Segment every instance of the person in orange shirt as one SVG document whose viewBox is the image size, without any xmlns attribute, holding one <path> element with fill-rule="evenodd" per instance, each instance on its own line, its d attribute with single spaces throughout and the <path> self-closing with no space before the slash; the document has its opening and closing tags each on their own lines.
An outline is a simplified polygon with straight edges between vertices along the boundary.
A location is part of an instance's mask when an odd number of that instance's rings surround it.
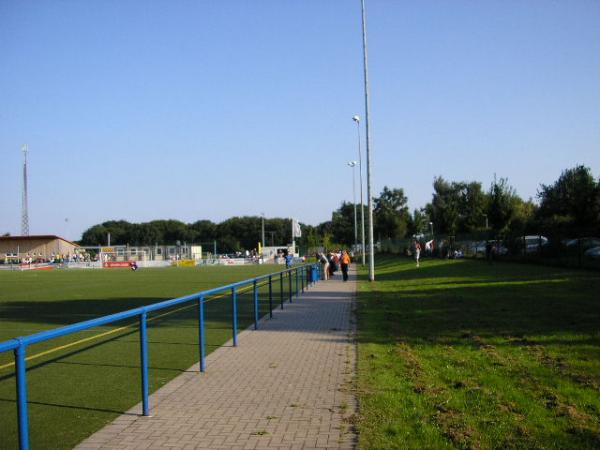
<svg viewBox="0 0 600 450">
<path fill-rule="evenodd" d="M 342 253 L 341 259 L 340 260 L 342 273 L 343 275 L 343 280 L 344 282 L 348 280 L 348 268 L 351 261 L 350 257 L 346 250 L 345 249 Z"/>
</svg>

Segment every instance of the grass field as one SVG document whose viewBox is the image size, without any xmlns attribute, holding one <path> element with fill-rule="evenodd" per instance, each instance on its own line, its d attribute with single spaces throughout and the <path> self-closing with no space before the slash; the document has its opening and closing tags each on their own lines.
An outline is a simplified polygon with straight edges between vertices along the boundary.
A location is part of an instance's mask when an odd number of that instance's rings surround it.
<svg viewBox="0 0 600 450">
<path fill-rule="evenodd" d="M 521 264 L 501 263 L 491 265 L 477 261 L 424 260 L 418 270 L 411 260 L 394 257 L 379 257 L 374 284 L 366 281 L 366 272 L 361 273 L 358 313 L 359 332 L 358 389 L 360 412 L 355 421 L 360 437 L 359 447 L 373 449 L 419 448 L 436 449 L 496 448 L 585 449 L 600 448 L 600 277 L 597 272 L 573 271 Z"/>
<path fill-rule="evenodd" d="M 139 333 L 136 320 L 93 329 L 28 347 L 27 377 L 31 440 L 31 448 L 58 449 L 71 448 L 83 439 L 140 401 Z M 251 278 L 258 275 L 281 271 L 281 266 L 253 265 L 254 266 L 149 269 L 133 272 L 126 269 L 11 272 L 0 272 L 0 341 L 97 317 Z M 190 304 L 150 314 L 148 326 L 150 369 L 150 393 L 198 362 L 197 308 Z M 0 353 L 0 450 L 17 448 L 17 432 L 13 352 Z M 231 302 L 228 296 L 208 300 L 205 306 L 207 353 L 231 339 Z M 239 331 L 253 322 L 253 298 L 250 290 L 238 295 Z M 260 316 L 268 313 L 268 289 L 265 285 L 260 291 Z M 280 298 L 279 277 L 272 288 L 276 307 Z M 284 279 L 284 298 L 288 298 L 288 282 Z"/>
</svg>

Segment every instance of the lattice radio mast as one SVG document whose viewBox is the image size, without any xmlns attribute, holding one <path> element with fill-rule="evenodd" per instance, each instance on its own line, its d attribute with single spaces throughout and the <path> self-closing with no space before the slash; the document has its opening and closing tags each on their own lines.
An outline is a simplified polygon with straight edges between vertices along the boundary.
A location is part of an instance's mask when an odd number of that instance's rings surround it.
<svg viewBox="0 0 600 450">
<path fill-rule="evenodd" d="M 28 148 L 27 144 L 24 144 L 21 149 L 23 152 L 23 179 L 22 202 L 22 209 L 21 232 L 21 236 L 29 236 L 28 206 L 28 193 L 27 170 L 27 156 Z"/>
</svg>

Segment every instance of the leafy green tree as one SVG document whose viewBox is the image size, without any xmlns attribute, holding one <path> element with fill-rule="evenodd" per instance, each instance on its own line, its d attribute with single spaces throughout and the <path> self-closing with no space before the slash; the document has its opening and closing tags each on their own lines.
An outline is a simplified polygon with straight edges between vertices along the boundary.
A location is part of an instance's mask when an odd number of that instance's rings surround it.
<svg viewBox="0 0 600 450">
<path fill-rule="evenodd" d="M 266 235 L 265 239 L 269 245 L 272 241 L 276 246 L 281 245 L 286 245 L 292 242 L 291 231 L 291 219 L 275 218 L 265 219 L 265 229 Z M 300 225 L 303 237 L 298 240 L 298 242 L 304 242 L 302 241 L 305 231 L 305 225 L 301 224 Z"/>
<path fill-rule="evenodd" d="M 255 216 L 244 216 L 242 217 L 234 217 L 226 220 L 218 225 L 219 241 L 224 243 L 226 242 L 230 244 L 235 241 L 239 242 L 237 248 L 230 249 L 237 251 L 248 249 L 256 249 L 261 239 L 261 225 L 262 221 L 261 217 Z"/>
<path fill-rule="evenodd" d="M 459 198 L 459 216 L 458 227 L 460 232 L 471 232 L 485 228 L 485 220 L 486 208 L 488 200 L 480 182 L 463 182 L 461 183 L 453 183 L 458 192 Z"/>
<path fill-rule="evenodd" d="M 131 224 L 123 220 L 118 221 L 108 221 L 92 227 L 84 232 L 81 241 L 83 245 L 107 245 L 108 235 L 110 232 L 111 244 L 116 245 L 129 243 L 130 239 Z"/>
<path fill-rule="evenodd" d="M 429 217 L 426 212 L 424 208 L 420 209 L 414 209 L 412 216 L 409 216 L 408 227 L 408 234 L 412 235 L 416 235 L 427 232 L 429 224 Z"/>
<path fill-rule="evenodd" d="M 522 235 L 537 233 L 540 231 L 536 223 L 536 216 L 538 207 L 531 199 L 524 201 L 519 198 L 515 202 L 515 211 L 511 223 L 510 230 L 513 234 Z"/>
<path fill-rule="evenodd" d="M 508 184 L 507 178 L 501 178 L 498 180 L 494 180 L 490 188 L 489 195 L 488 211 L 487 212 L 491 229 L 497 232 L 504 233 L 509 231 L 511 223 L 516 215 L 519 203 L 523 201 L 518 197 L 514 188 Z"/>
<path fill-rule="evenodd" d="M 434 190 L 432 202 L 426 205 L 426 211 L 434 225 L 436 233 L 442 233 L 455 234 L 458 230 L 459 224 L 461 203 L 463 203 L 461 199 L 460 190 L 456 183 L 450 183 L 440 176 L 434 178 L 433 186 Z"/>
<path fill-rule="evenodd" d="M 333 212 L 332 217 L 331 225 L 332 238 L 334 242 L 346 246 L 351 246 L 354 242 L 354 203 L 343 202 L 339 209 Z"/>
<path fill-rule="evenodd" d="M 541 185 L 538 195 L 540 202 L 538 217 L 547 227 L 556 228 L 561 228 L 566 232 L 584 233 L 600 226 L 600 181 L 596 181 L 588 167 L 581 165 L 564 171 L 556 182 L 550 185 Z"/>
<path fill-rule="evenodd" d="M 380 196 L 374 199 L 374 207 L 373 211 L 374 221 L 374 232 L 379 238 L 398 239 L 404 238 L 407 232 L 409 219 L 409 214 L 407 204 L 407 198 L 404 194 L 403 189 L 399 188 L 390 189 L 385 185 Z"/>
<path fill-rule="evenodd" d="M 82 237 L 80 241 L 82 245 L 94 246 L 95 245 L 107 245 L 107 240 L 108 230 L 102 225 L 98 224 L 93 226 L 89 228 L 83 232 Z"/>
<path fill-rule="evenodd" d="M 205 243 L 216 240 L 218 234 L 217 229 L 217 225 L 209 220 L 199 220 L 189 225 L 189 228 L 192 235 L 192 242 L 199 243 Z"/>
</svg>

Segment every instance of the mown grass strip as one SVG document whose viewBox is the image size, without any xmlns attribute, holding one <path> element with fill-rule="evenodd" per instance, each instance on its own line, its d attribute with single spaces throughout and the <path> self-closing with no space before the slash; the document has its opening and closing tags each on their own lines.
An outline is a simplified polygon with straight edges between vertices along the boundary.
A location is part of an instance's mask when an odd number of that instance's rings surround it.
<svg viewBox="0 0 600 450">
<path fill-rule="evenodd" d="M 375 283 L 366 282 L 366 273 L 361 273 L 358 313 L 358 392 L 360 413 L 354 422 L 359 432 L 359 448 L 600 448 L 600 302 L 597 295 L 600 279 L 596 272 L 577 272 L 520 264 L 488 264 L 476 261 L 425 260 L 417 270 L 412 260 L 395 257 L 378 257 Z"/>
</svg>

